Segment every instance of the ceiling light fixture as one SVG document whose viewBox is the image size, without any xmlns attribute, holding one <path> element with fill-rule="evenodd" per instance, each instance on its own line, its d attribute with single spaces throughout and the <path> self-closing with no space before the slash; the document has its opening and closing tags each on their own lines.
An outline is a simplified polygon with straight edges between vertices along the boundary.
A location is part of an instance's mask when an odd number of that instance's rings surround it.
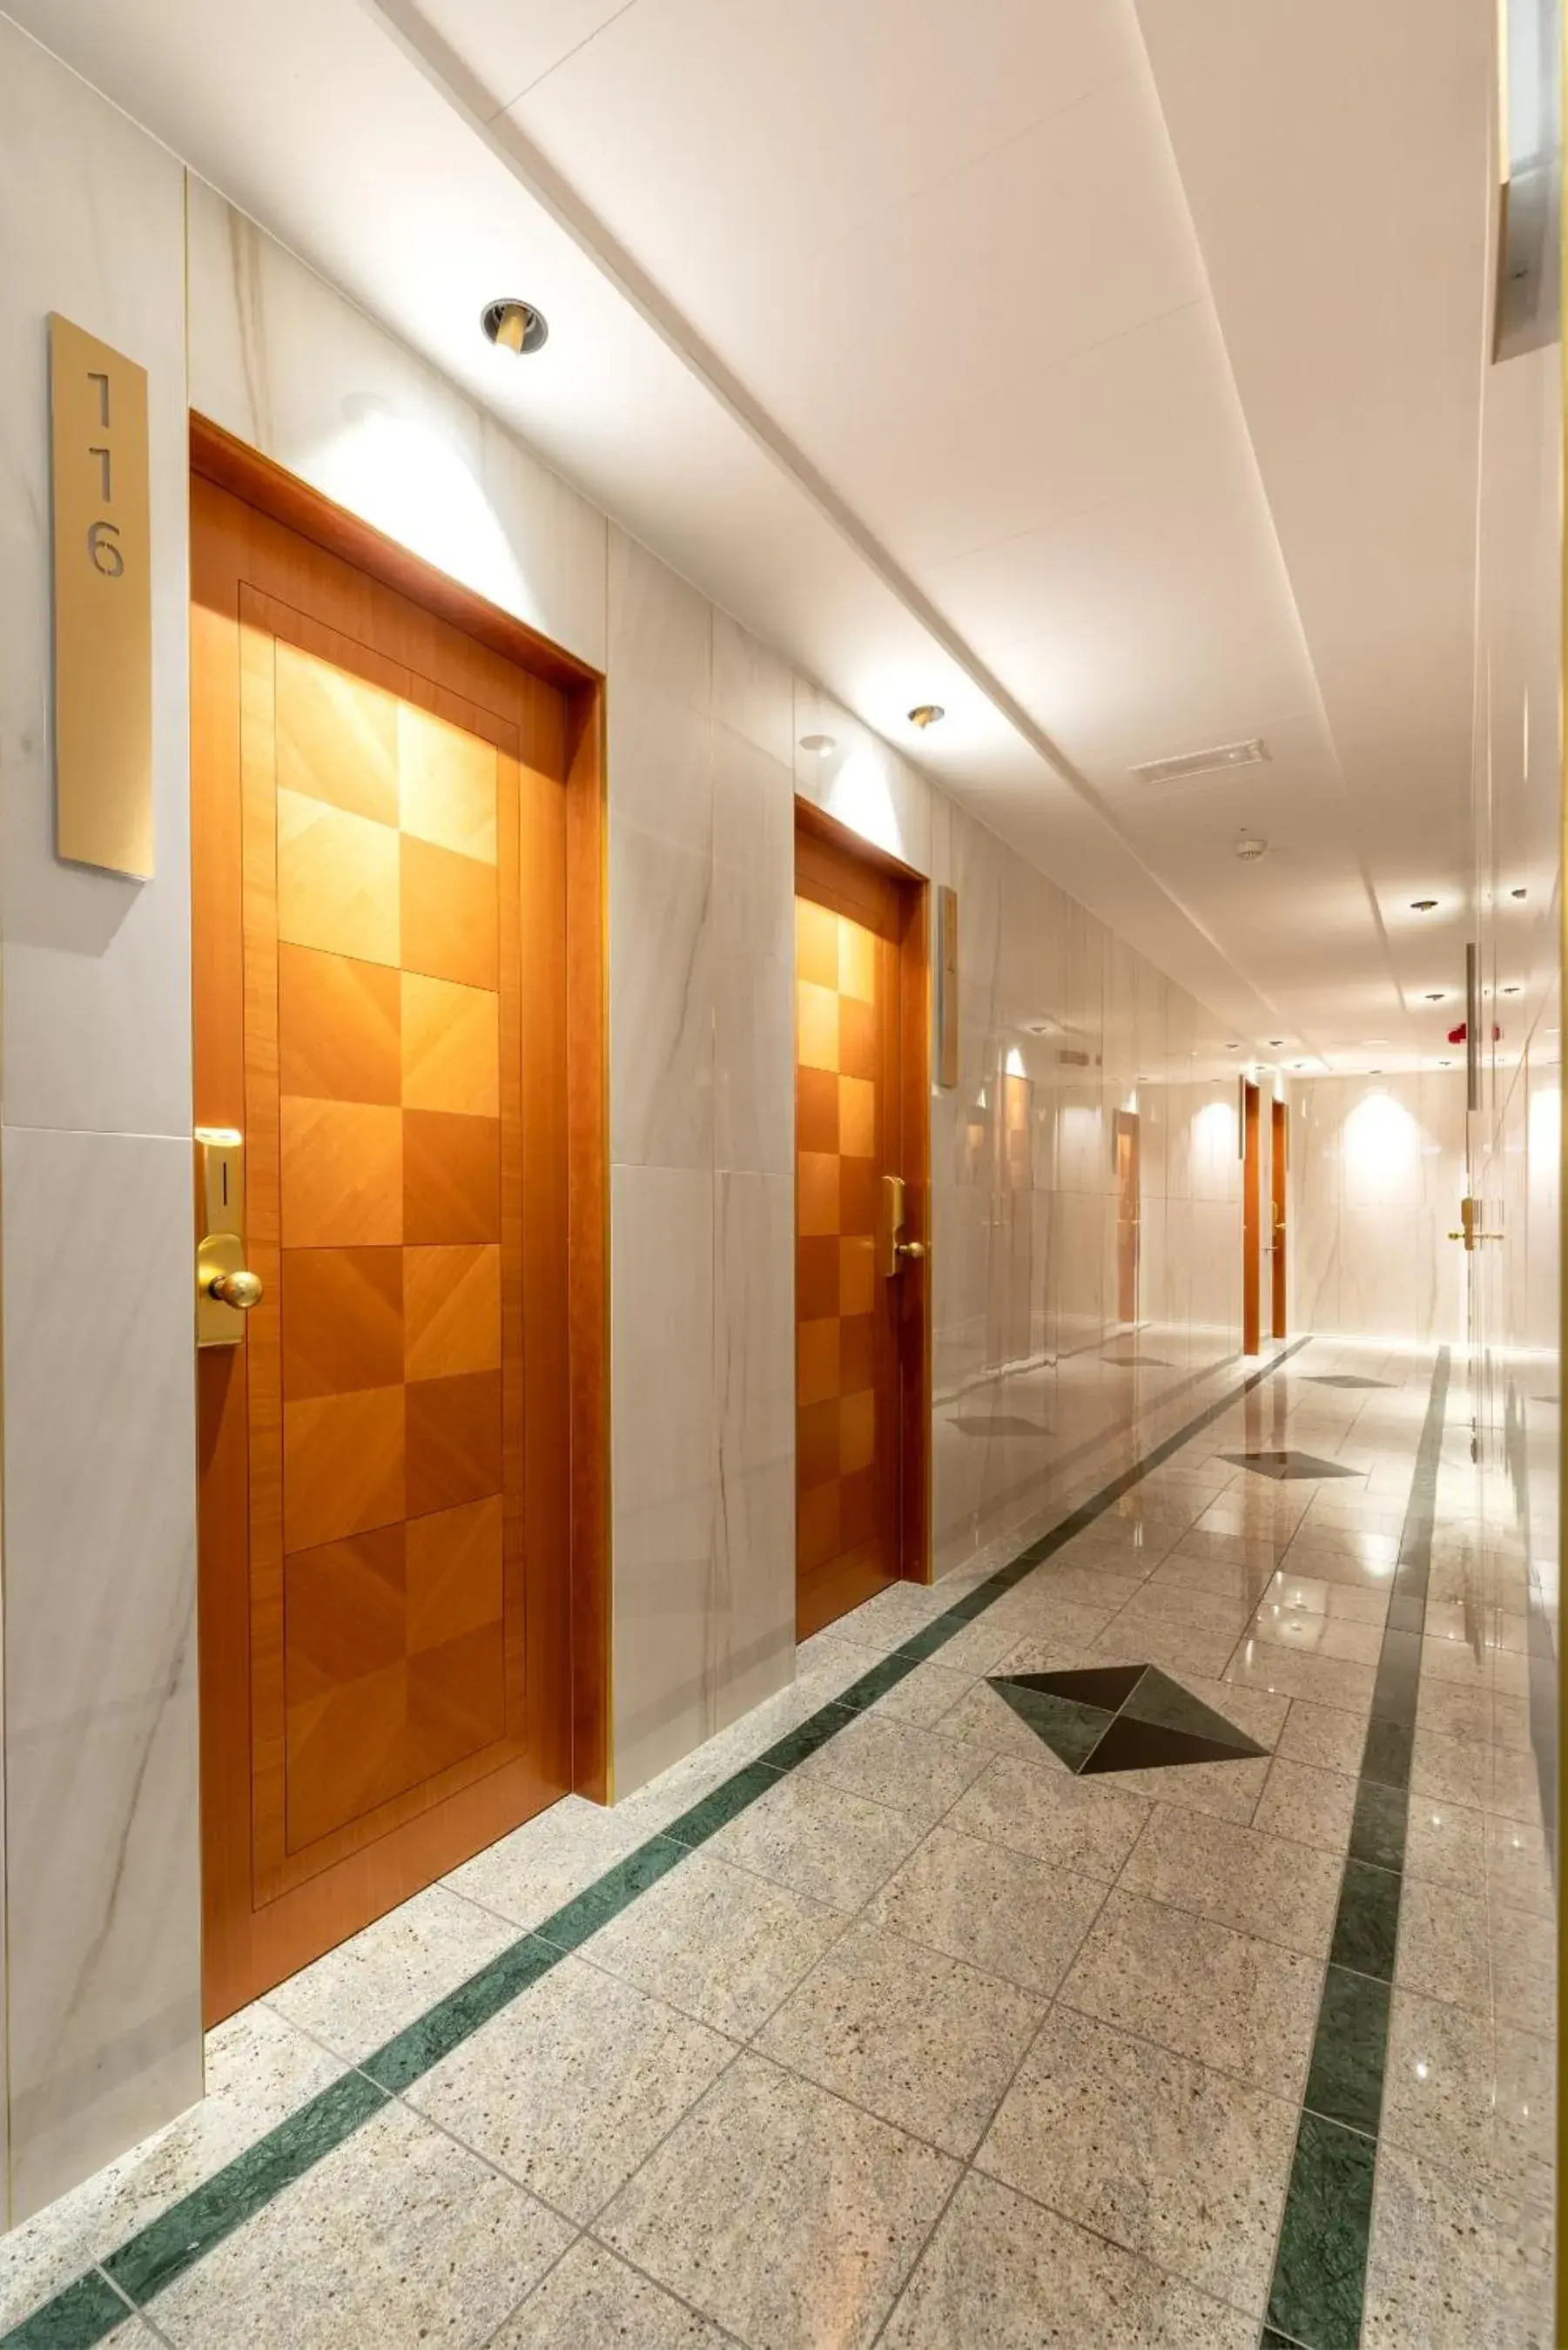
<svg viewBox="0 0 1568 2350">
<path fill-rule="evenodd" d="M 1283 1039 L 1271 1039 L 1266 1041 L 1271 1049 L 1279 1047 L 1282 1045 L 1284 1041 Z"/>
<path fill-rule="evenodd" d="M 1501 993 L 1505 995 L 1511 996 L 1516 995 L 1521 993 L 1521 987 L 1516 983 L 1502 986 Z"/>
<path fill-rule="evenodd" d="M 1444 1000 L 1444 991 L 1430 991 L 1426 993 L 1426 1000 L 1431 1003 L 1437 1003 Z"/>
<path fill-rule="evenodd" d="M 1239 835 L 1234 846 L 1234 853 L 1241 861 L 1255 861 L 1265 856 L 1269 843 L 1260 837 L 1249 835 L 1244 831 Z"/>
<path fill-rule="evenodd" d="M 907 713 L 909 722 L 923 732 L 942 720 L 945 714 L 943 706 L 933 703 L 920 703 L 911 708 Z"/>
<path fill-rule="evenodd" d="M 487 339 L 497 348 L 519 356 L 535 353 L 548 338 L 549 328 L 544 314 L 534 306 L 517 297 L 504 297 L 489 302 L 481 313 L 482 328 Z"/>
<path fill-rule="evenodd" d="M 1225 1048 L 1228 1051 L 1234 1052 L 1242 1049 L 1239 1041 L 1226 1044 Z"/>
<path fill-rule="evenodd" d="M 1434 899 L 1424 899 L 1411 902 L 1411 910 L 1425 914 L 1436 910 L 1438 901 Z"/>
<path fill-rule="evenodd" d="M 800 738 L 799 748 L 825 759 L 829 756 L 836 747 L 836 738 L 829 734 L 821 733 L 811 733 Z"/>
<path fill-rule="evenodd" d="M 1521 900 L 1527 898 L 1528 892 L 1526 887 L 1521 886 L 1511 889 L 1510 896 L 1516 900 Z"/>
</svg>

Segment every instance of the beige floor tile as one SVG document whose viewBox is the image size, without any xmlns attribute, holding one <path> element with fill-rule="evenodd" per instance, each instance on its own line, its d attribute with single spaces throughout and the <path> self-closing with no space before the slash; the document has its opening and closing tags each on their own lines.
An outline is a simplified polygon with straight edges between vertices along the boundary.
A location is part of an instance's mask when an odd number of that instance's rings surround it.
<svg viewBox="0 0 1568 2350">
<path fill-rule="evenodd" d="M 1276 1942 L 1312 1957 L 1327 1956 L 1342 1871 L 1334 1856 L 1258 1829 L 1158 1804 L 1118 1880 L 1118 1889 L 1170 1904 L 1241 1933 Z"/>
<path fill-rule="evenodd" d="M 1315 1613 L 1352 1622 L 1380 1627 L 1386 1622 L 1390 1594 L 1386 1586 L 1370 1588 L 1284 1569 L 1275 1575 L 1262 1596 L 1261 1605 L 1288 1611 Z"/>
<path fill-rule="evenodd" d="M 1286 2099 L 1299 2092 L 1315 2023 L 1322 1966 L 1300 1954 L 1119 1889 L 1112 1893 L 1062 1986 L 1063 2002 L 1118 2028 L 1146 2038 Z"/>
<path fill-rule="evenodd" d="M 839 1731 L 799 1767 L 802 1778 L 818 1779 L 896 1808 L 922 1827 L 935 1824 L 985 1766 L 984 1752 L 972 1751 L 951 1735 L 937 1735 L 917 1726 L 864 1715 Z"/>
<path fill-rule="evenodd" d="M 267 1994 L 269 2004 L 348 2061 L 358 2062 L 376 2050 L 518 1939 L 519 1927 L 438 1884 L 417 1895 Z"/>
<path fill-rule="evenodd" d="M 924 1947 L 892 1938 L 873 1925 L 858 1925 L 831 1949 L 785 2002 L 756 2041 L 760 2051 L 883 2119 L 956 2155 L 967 2158 L 979 2142 L 1044 2011 L 1043 2002 L 1017 1987 Z"/>
<path fill-rule="evenodd" d="M 867 1710 L 874 1718 L 904 1721 L 924 1727 L 934 1727 L 975 1684 L 975 1676 L 955 1670 L 935 1659 L 921 1662 Z"/>
<path fill-rule="evenodd" d="M 1275 1751 L 1282 1759 L 1337 1773 L 1354 1780 L 1359 1774 L 1366 1741 L 1366 1724 L 1359 1716 L 1317 1705 L 1308 1699 L 1293 1699 Z"/>
<path fill-rule="evenodd" d="M 1237 1687 L 1259 1689 L 1290 1698 L 1304 1698 L 1320 1704 L 1365 1716 L 1370 1710 L 1375 1677 L 1371 1667 L 1293 1651 L 1259 1641 L 1248 1641 L 1238 1651 L 1223 1678 Z"/>
<path fill-rule="evenodd" d="M 844 1911 L 857 1909 L 920 1839 L 920 1824 L 888 1806 L 795 1771 L 720 1830 L 705 1847 L 711 1856 L 755 1872 L 807 1897 Z"/>
<path fill-rule="evenodd" d="M 1438 2167 L 1422 2161 L 1402 2147 L 1389 2142 L 1380 2148 L 1366 2283 L 1362 2340 L 1366 2350 L 1477 2350 L 1483 2345 L 1503 2350 L 1506 2339 L 1499 2331 L 1502 2279 L 1491 2209 L 1485 2194 L 1471 2184 L 1457 2185 Z M 1526 2350 L 1522 2334 L 1505 2350 Z"/>
<path fill-rule="evenodd" d="M 731 2036 L 749 2039 L 845 1928 L 844 1913 L 700 1851 L 642 1894 L 594 1935 L 584 1954 L 590 1961 Z"/>
<path fill-rule="evenodd" d="M 489 2350 L 726 2350 L 734 2339 L 588 2238 L 583 2236 L 571 2247 L 525 2303 L 495 2334 Z"/>
<path fill-rule="evenodd" d="M 1271 1763 L 1268 1780 L 1252 1817 L 1252 1827 L 1335 1856 L 1343 1856 L 1348 1847 L 1356 1795 L 1356 1780 L 1335 1771 L 1324 1770 L 1287 1758 L 1281 1748 Z M 1354 1717 L 1329 1715 L 1328 1720 L 1352 1721 Z"/>
<path fill-rule="evenodd" d="M 1116 1877 L 1149 1813 L 1147 1802 L 1111 1791 L 1105 1781 L 1075 1778 L 1054 1761 L 1008 1755 L 997 1755 L 949 1814 L 949 1825 L 1083 1876 L 1111 1881 Z"/>
<path fill-rule="evenodd" d="M 1267 1601 L 1257 1615 L 1253 1636 L 1259 1640 L 1296 1653 L 1376 1668 L 1381 1649 L 1383 1632 L 1381 1624 L 1359 1622 L 1325 1613 L 1294 1608 Z"/>
<path fill-rule="evenodd" d="M 1210 2300 L 1137 2258 L 988 2178 L 970 2173 L 944 2215 L 882 2338 L 888 2350 L 1254 2350 L 1258 2321 Z"/>
<path fill-rule="evenodd" d="M 1179 1766 L 1160 1766 L 1103 1774 L 1103 1783 L 1119 1793 L 1138 1796 L 1176 1808 L 1249 1825 L 1267 1781 L 1269 1763 L 1267 1756 Z"/>
<path fill-rule="evenodd" d="M 1379 2136 L 1460 2178 L 1491 2182 L 1497 2153 L 1496 2055 L 1491 2021 L 1467 2009 L 1397 1988 L 1393 1995 Z"/>
<path fill-rule="evenodd" d="M 1106 1882 L 1064 1871 L 1056 1863 L 1035 1859 L 944 1825 L 935 1828 L 875 1898 L 867 1913 L 869 1922 L 1046 1996 L 1054 1993 L 1106 1898 Z"/>
<path fill-rule="evenodd" d="M 1485 1821 L 1483 1814 L 1452 1804 L 1416 1798 L 1408 1805 L 1404 1866 L 1408 1877 L 1438 1880 L 1458 1886 L 1479 1897 L 1484 1890 L 1485 1861 Z"/>
<path fill-rule="evenodd" d="M 1447 1884 L 1405 1877 L 1400 1904 L 1395 1981 L 1403 1988 L 1471 2009 L 1487 2017 L 1491 2012 L 1491 1980 L 1485 1902 Z"/>
<path fill-rule="evenodd" d="M 1267 2300 L 1277 2230 L 1294 2148 L 1295 2109 L 1180 2056 L 1057 2006 L 1028 2054 L 976 2158 L 977 2168 L 1218 2298 L 1261 2313 Z"/>
<path fill-rule="evenodd" d="M 442 1881 L 443 1887 L 523 1928 L 531 1928 L 554 1912 L 642 1842 L 655 1826 L 642 1797 L 635 1799 L 637 1808 L 600 1806 L 569 1796 L 458 1867 Z M 670 1806 L 669 1817 L 681 1807 L 678 1802 Z"/>
<path fill-rule="evenodd" d="M 1495 2010 L 1499 2023 L 1517 2031 L 1545 2036 L 1554 2030 L 1556 2012 L 1556 1936 L 1552 1920 L 1501 1908 L 1489 1912 Z"/>
<path fill-rule="evenodd" d="M 1128 1662 L 1150 1663 L 1186 1684 L 1194 1677 L 1221 1678 L 1235 1649 L 1239 1635 L 1228 1629 L 1220 1631 L 1174 1619 L 1126 1621 L 1125 1615 L 1115 1617 L 1086 1653 L 1086 1661 L 1095 1666 Z"/>
<path fill-rule="evenodd" d="M 181 2350 L 359 2350 L 371 2342 L 380 2350 L 478 2350 L 571 2239 L 571 2228 L 524 2191 L 400 2105 L 393 2103 L 156 2297 L 158 2332 Z"/>
<path fill-rule="evenodd" d="M 959 2171 L 954 2160 L 753 2054 L 744 2054 L 643 2167 L 606 2213 L 597 2232 L 628 2259 L 756 2350 L 864 2350 L 877 2334 Z"/>
<path fill-rule="evenodd" d="M 421 2078 L 407 2094 L 410 2104 L 580 2225 L 589 2220 L 734 2054 L 734 2043 L 701 2023 L 580 1960 L 568 1958 Z"/>
<path fill-rule="evenodd" d="M 1549 1919 L 1556 1915 L 1556 1898 L 1543 1832 L 1539 1825 L 1487 1814 L 1485 1822 L 1487 1875 L 1490 1898 L 1496 1904 Z"/>
</svg>

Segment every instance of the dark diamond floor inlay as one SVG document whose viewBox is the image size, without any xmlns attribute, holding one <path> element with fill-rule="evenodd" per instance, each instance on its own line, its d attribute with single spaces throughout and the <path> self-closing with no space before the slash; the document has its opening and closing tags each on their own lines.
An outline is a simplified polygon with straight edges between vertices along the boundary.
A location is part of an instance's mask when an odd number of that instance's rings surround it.
<svg viewBox="0 0 1568 2350">
<path fill-rule="evenodd" d="M 1222 1456 L 1226 1461 L 1281 1482 L 1299 1480 L 1356 1477 L 1363 1475 L 1363 1471 L 1308 1453 L 1288 1450 L 1262 1450 Z"/>
<path fill-rule="evenodd" d="M 1073 1773 L 1084 1774 L 1256 1758 L 1266 1752 L 1234 1725 L 1153 1666 L 1130 1666 L 989 1678 L 989 1684 Z"/>
</svg>

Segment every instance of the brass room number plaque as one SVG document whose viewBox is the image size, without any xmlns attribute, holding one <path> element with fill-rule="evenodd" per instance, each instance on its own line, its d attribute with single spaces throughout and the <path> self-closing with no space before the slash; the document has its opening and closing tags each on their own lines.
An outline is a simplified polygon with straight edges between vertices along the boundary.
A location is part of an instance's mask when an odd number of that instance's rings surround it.
<svg viewBox="0 0 1568 2350">
<path fill-rule="evenodd" d="M 151 729 L 151 617 L 147 378 L 143 369 L 54 313 L 49 318 L 54 550 L 56 847 L 61 858 L 144 879 L 153 874 Z"/>
</svg>

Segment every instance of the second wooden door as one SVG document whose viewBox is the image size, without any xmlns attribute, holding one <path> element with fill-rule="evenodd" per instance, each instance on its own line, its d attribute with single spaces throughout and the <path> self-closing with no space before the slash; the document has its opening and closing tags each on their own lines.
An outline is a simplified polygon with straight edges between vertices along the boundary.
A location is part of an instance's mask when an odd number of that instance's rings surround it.
<svg viewBox="0 0 1568 2350">
<path fill-rule="evenodd" d="M 926 1156 L 910 1071 L 925 1075 L 923 890 L 812 829 L 796 838 L 797 1073 L 797 1631 L 803 1639 L 902 1575 L 924 1573 Z"/>
</svg>

